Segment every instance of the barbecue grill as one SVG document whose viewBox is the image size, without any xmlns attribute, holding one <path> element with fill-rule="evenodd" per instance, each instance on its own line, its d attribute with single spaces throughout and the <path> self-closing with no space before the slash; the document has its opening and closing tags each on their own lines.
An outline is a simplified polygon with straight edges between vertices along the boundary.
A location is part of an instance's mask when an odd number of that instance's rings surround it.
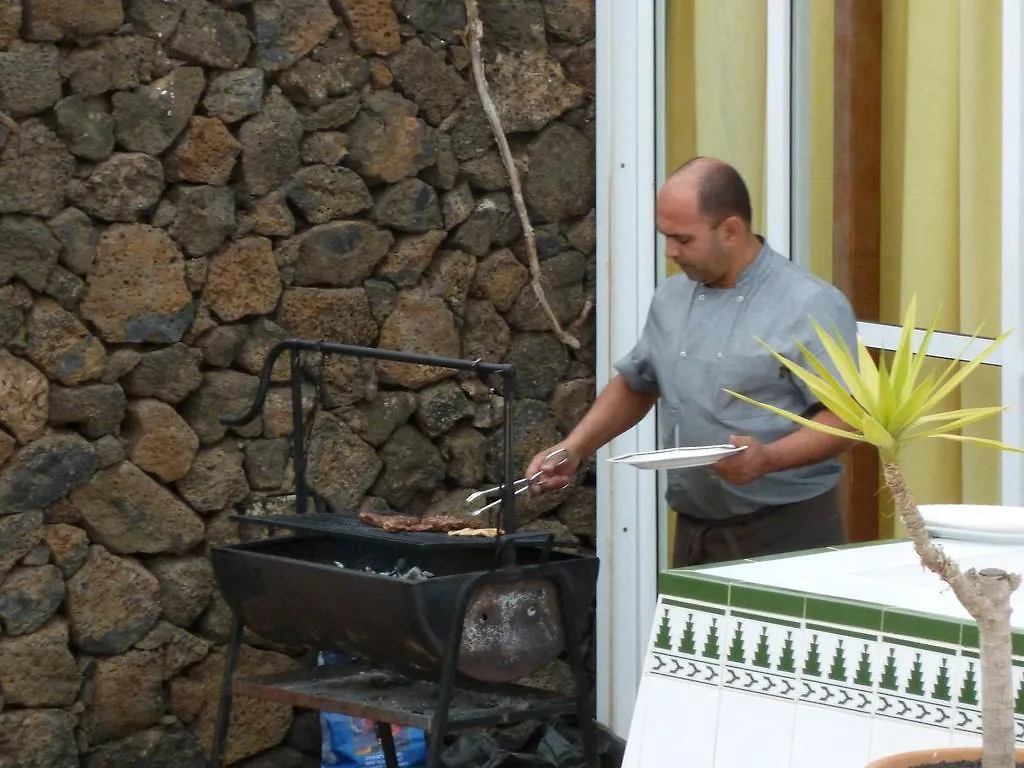
<svg viewBox="0 0 1024 768">
<path fill-rule="evenodd" d="M 243 426 L 260 413 L 278 357 L 290 353 L 295 514 L 235 515 L 236 519 L 268 527 L 270 538 L 213 548 L 211 558 L 218 587 L 232 612 L 233 623 L 227 649 L 211 756 L 213 767 L 221 766 L 233 693 L 373 719 L 388 768 L 399 768 L 390 725 L 421 727 L 428 733 L 428 768 L 439 768 L 446 733 L 457 729 L 515 722 L 569 713 L 578 715 L 585 765 L 596 766 L 596 738 L 580 641 L 597 585 L 598 557 L 558 547 L 551 533 L 516 531 L 512 435 L 516 371 L 514 366 L 299 339 L 285 339 L 271 349 L 263 365 L 255 398 L 245 414 L 220 418 L 226 426 Z M 320 512 L 306 484 L 307 443 L 302 396 L 302 358 L 311 353 L 321 356 L 318 396 L 322 396 L 324 361 L 328 355 L 343 355 L 467 371 L 499 381 L 504 399 L 504 457 L 496 536 L 453 537 L 443 532 L 391 532 L 366 524 L 349 511 Z M 343 653 L 361 660 L 353 666 L 325 667 L 252 679 L 234 680 L 244 628 L 285 645 Z M 515 683 L 566 653 L 575 685 L 572 696 L 559 696 Z"/>
</svg>

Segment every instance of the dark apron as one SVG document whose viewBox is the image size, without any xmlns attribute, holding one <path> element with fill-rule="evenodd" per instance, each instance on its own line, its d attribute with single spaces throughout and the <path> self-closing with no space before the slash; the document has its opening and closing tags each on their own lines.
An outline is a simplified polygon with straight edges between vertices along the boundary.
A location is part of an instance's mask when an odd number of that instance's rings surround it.
<svg viewBox="0 0 1024 768">
<path fill-rule="evenodd" d="M 840 490 L 838 486 L 822 495 L 800 502 L 763 508 L 748 515 L 722 520 L 695 519 L 677 511 L 672 567 L 679 568 L 840 545 L 847 542 Z"/>
</svg>

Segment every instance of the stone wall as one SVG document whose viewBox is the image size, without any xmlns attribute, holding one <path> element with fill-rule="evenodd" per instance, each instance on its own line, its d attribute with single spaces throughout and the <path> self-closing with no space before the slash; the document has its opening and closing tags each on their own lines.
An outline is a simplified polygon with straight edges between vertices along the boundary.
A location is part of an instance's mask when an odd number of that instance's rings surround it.
<svg viewBox="0 0 1024 768">
<path fill-rule="evenodd" d="M 287 368 L 282 365 L 259 419 L 236 430 L 221 426 L 217 417 L 243 412 L 253 396 L 266 350 L 279 338 L 294 336 L 518 363 L 522 373 L 514 428 L 516 468 L 571 427 L 594 397 L 593 319 L 578 330 L 584 348 L 576 353 L 554 339 L 528 283 L 525 249 L 505 173 L 474 88 L 460 32 L 466 18 L 460 0 L 0 0 L 0 146 L 0 755 L 5 766 L 199 767 L 212 725 L 229 614 L 213 583 L 207 548 L 246 537 L 231 514 L 276 508 L 273 493 L 292 488 Z M 500 395 L 475 379 L 449 372 L 335 359 L 324 366 L 322 400 L 311 435 L 310 484 L 332 509 L 459 510 L 467 490 L 496 482 L 503 430 Z M 561 323 L 575 319 L 594 290 L 593 0 L 481 0 L 488 76 L 519 167 L 537 233 L 547 295 Z M 228 758 L 255 766 L 318 765 L 316 714 L 238 699 Z M 519 503 L 524 522 L 591 545 L 595 531 L 592 470 L 565 492 Z M 278 670 L 309 661 L 249 636 L 241 671 Z M 307 360 L 306 407 L 314 405 L 319 360 Z"/>
</svg>

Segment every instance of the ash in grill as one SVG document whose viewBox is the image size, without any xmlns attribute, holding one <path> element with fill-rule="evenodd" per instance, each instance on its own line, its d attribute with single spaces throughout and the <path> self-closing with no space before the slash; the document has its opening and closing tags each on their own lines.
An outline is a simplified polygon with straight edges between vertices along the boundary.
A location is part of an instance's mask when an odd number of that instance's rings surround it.
<svg viewBox="0 0 1024 768">
<path fill-rule="evenodd" d="M 352 568 L 376 575 L 392 577 L 412 581 L 422 581 L 433 577 L 433 573 L 429 571 L 423 570 L 416 566 L 409 567 L 406 563 L 404 559 L 400 559 L 391 569 L 384 571 L 378 571 L 368 565 L 361 566 L 357 564 L 351 566 L 347 566 L 343 563 L 335 561 L 336 566 L 342 568 Z"/>
<path fill-rule="evenodd" d="M 424 728 L 429 738 L 428 768 L 440 768 L 446 733 L 462 729 L 573 714 L 578 719 L 585 766 L 597 766 L 596 742 L 580 640 L 595 593 L 599 565 L 596 556 L 557 549 L 551 533 L 516 532 L 511 440 L 515 387 L 514 366 L 436 357 L 290 338 L 275 345 L 264 362 L 257 394 L 247 414 L 220 420 L 231 427 L 245 425 L 260 413 L 277 357 L 290 353 L 296 513 L 235 517 L 290 534 L 216 548 L 210 552 L 217 584 L 233 614 L 211 759 L 214 768 L 221 764 L 233 693 L 375 720 L 387 767 L 398 768 L 390 724 Z M 504 466 L 499 520 L 488 522 L 497 532 L 495 536 L 463 537 L 428 531 L 389 531 L 362 522 L 353 514 L 308 512 L 301 354 L 310 352 L 380 359 L 461 370 L 501 377 L 505 407 Z M 262 637 L 282 644 L 340 653 L 362 660 L 354 667 L 325 667 L 255 679 L 234 680 L 242 634 L 246 626 Z M 569 658 L 575 694 L 568 698 L 515 684 L 564 654 Z"/>
</svg>

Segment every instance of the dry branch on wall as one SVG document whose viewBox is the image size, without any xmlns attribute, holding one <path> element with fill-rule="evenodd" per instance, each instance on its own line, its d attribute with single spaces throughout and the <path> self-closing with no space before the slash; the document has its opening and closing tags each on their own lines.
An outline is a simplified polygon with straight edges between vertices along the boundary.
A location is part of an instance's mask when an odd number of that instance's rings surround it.
<svg viewBox="0 0 1024 768">
<path fill-rule="evenodd" d="M 503 127 L 486 80 L 480 42 L 483 36 L 483 27 L 476 0 L 465 0 L 467 23 L 465 37 L 478 96 L 495 137 L 500 155 L 509 177 L 513 200 L 526 241 L 532 289 L 556 337 L 564 344 L 573 349 L 580 349 L 581 345 L 578 339 L 561 326 L 550 305 L 544 292 L 535 235 L 526 206 L 520 177 Z M 588 297 L 581 313 L 568 327 L 577 332 L 592 310 L 592 299 Z"/>
</svg>

